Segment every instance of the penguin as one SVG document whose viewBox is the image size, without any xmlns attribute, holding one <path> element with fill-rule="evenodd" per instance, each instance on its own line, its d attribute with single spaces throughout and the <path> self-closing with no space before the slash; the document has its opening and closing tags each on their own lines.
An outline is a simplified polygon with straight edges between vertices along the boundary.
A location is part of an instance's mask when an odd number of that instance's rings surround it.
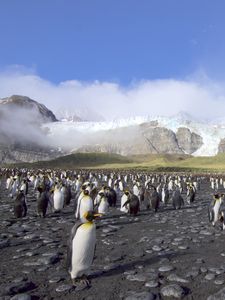
<svg viewBox="0 0 225 300">
<path fill-rule="evenodd" d="M 151 185 L 148 185 L 148 189 L 146 189 L 144 199 L 145 204 L 146 202 L 146 209 L 152 208 L 156 213 L 158 209 L 160 201 L 160 197 L 157 191 L 155 186 Z"/>
<path fill-rule="evenodd" d="M 166 184 L 162 189 L 162 203 L 163 201 L 164 205 L 167 205 L 169 201 L 169 191 L 167 187 L 166 188 Z"/>
<path fill-rule="evenodd" d="M 117 197 L 116 191 L 112 188 L 111 187 L 107 187 L 105 191 L 108 202 L 110 207 L 116 207 Z"/>
<path fill-rule="evenodd" d="M 128 200 L 129 192 L 130 191 L 125 191 L 122 197 L 121 198 L 121 206 L 120 211 L 123 212 L 128 213 L 128 207 L 124 205 L 127 201 Z"/>
<path fill-rule="evenodd" d="M 180 207 L 184 206 L 184 201 L 181 195 L 179 188 L 178 188 L 174 190 L 172 194 L 172 204 L 174 208 L 175 209 L 177 209 L 175 210 L 182 208 Z"/>
<path fill-rule="evenodd" d="M 69 205 L 72 197 L 71 188 L 69 185 L 67 186 L 65 186 L 64 195 L 64 201 L 65 205 Z"/>
<path fill-rule="evenodd" d="M 86 211 L 81 217 L 75 224 L 72 229 L 70 235 L 68 242 L 67 255 L 67 265 L 68 271 L 71 277 L 73 285 L 76 286 L 80 283 L 84 284 L 88 286 L 91 285 L 86 275 L 88 270 L 91 266 L 93 261 L 95 251 L 96 243 L 96 226 L 93 220 L 97 217 L 101 215 L 97 214 L 94 214 L 93 211 Z"/>
<path fill-rule="evenodd" d="M 138 213 L 140 206 L 140 204 L 138 196 L 134 194 L 132 194 L 129 192 L 124 192 L 126 193 L 128 197 L 127 196 L 127 201 L 123 204 L 123 208 L 124 207 L 128 206 L 128 212 L 131 213 L 129 214 L 134 216 Z"/>
<path fill-rule="evenodd" d="M 51 203 L 49 199 L 48 193 L 45 191 L 44 190 L 42 187 L 38 187 L 37 189 L 39 193 L 39 195 L 37 197 L 37 212 L 38 216 L 45 218 L 47 210 L 48 204 L 49 203 Z"/>
<path fill-rule="evenodd" d="M 54 189 L 53 198 L 53 204 L 55 212 L 59 212 L 63 209 L 64 203 L 64 197 L 62 192 L 59 186 L 57 184 Z"/>
<path fill-rule="evenodd" d="M 99 195 L 98 200 L 97 207 L 98 205 L 98 213 L 102 214 L 103 215 L 107 214 L 109 210 L 109 204 L 105 195 L 104 192 L 100 191 L 98 195 Z"/>
<path fill-rule="evenodd" d="M 75 216 L 78 220 L 86 211 L 92 211 L 94 210 L 94 206 L 93 201 L 89 194 L 89 190 L 86 189 L 81 192 L 81 193 L 78 200 L 76 212 Z"/>
<path fill-rule="evenodd" d="M 212 224 L 214 227 L 216 223 L 220 218 L 220 208 L 223 201 L 224 195 L 225 194 L 220 194 L 218 193 L 213 196 L 214 199 L 211 202 L 208 208 L 208 214 L 209 220 Z"/>
<path fill-rule="evenodd" d="M 190 204 L 194 202 L 196 193 L 195 191 L 195 187 L 191 184 L 187 185 L 187 200 L 188 204 Z"/>
<path fill-rule="evenodd" d="M 17 218 L 21 218 L 26 216 L 27 212 L 27 207 L 25 199 L 25 195 L 24 195 L 23 191 L 20 191 L 15 200 L 14 205 L 14 216 Z"/>
</svg>

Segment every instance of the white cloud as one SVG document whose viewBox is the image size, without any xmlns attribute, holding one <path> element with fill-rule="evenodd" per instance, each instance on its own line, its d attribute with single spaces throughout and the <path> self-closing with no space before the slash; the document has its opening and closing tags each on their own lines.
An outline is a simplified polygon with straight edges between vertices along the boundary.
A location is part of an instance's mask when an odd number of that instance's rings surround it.
<svg viewBox="0 0 225 300">
<path fill-rule="evenodd" d="M 216 82 L 211 80 L 203 73 L 197 73 L 193 76 L 189 77 L 185 80 L 168 79 L 160 80 L 151 80 L 141 81 L 125 88 L 116 83 L 95 81 L 93 82 L 82 82 L 75 80 L 68 80 L 57 85 L 40 77 L 32 70 L 17 66 L 0 72 L 0 98 L 7 97 L 13 94 L 24 95 L 29 97 L 44 104 L 56 114 L 60 111 L 65 108 L 70 112 L 74 110 L 85 115 L 85 118 L 93 119 L 95 114 L 99 114 L 97 118 L 102 116 L 106 119 L 112 119 L 120 117 L 128 117 L 136 115 L 173 115 L 181 111 L 185 111 L 198 118 L 208 118 L 210 119 L 223 116 L 225 109 L 225 91 L 222 83 Z"/>
</svg>

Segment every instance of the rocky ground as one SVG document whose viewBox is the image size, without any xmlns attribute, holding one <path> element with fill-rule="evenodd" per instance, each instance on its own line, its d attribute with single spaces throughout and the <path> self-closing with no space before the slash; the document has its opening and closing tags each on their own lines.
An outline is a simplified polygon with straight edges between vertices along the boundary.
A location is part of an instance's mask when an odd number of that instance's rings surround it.
<svg viewBox="0 0 225 300">
<path fill-rule="evenodd" d="M 97 243 L 96 254 L 90 274 L 91 282 L 91 288 L 82 289 L 73 288 L 68 274 L 65 267 L 67 238 L 74 223 L 73 204 L 65 209 L 61 215 L 49 212 L 45 219 L 36 218 L 36 203 L 33 192 L 29 191 L 28 202 L 28 216 L 21 220 L 14 219 L 12 211 L 13 201 L 7 195 L 3 182 L 0 191 L 0 285 L 0 299 L 28 300 L 33 299 L 74 299 L 97 300 L 124 299 L 129 300 L 142 299 L 203 299 L 212 300 L 225 298 L 225 232 L 221 231 L 220 224 L 214 228 L 208 223 L 207 206 L 213 195 L 208 185 L 203 185 L 198 193 L 195 203 L 178 211 L 172 210 L 171 206 L 161 207 L 158 213 L 142 211 L 136 218 L 121 214 L 117 208 L 111 209 L 110 215 L 97 221 Z"/>
</svg>

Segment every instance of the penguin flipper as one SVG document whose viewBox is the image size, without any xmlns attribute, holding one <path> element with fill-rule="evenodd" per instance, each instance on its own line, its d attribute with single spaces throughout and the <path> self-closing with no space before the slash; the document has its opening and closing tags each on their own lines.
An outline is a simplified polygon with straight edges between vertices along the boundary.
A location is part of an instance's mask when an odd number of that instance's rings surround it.
<svg viewBox="0 0 225 300">
<path fill-rule="evenodd" d="M 80 221 L 76 222 L 75 224 L 71 230 L 71 231 L 68 242 L 67 249 L 66 266 L 69 272 L 73 269 L 71 267 L 72 259 L 72 254 L 73 248 L 72 250 L 73 240 L 76 234 L 77 230 L 82 224 L 82 222 Z"/>
<path fill-rule="evenodd" d="M 128 199 L 123 205 L 122 207 L 124 207 L 128 204 L 130 203 L 130 199 Z"/>
<path fill-rule="evenodd" d="M 212 208 L 209 208 L 208 211 L 208 215 L 210 223 L 211 222 L 213 222 L 214 218 L 214 212 Z"/>
</svg>

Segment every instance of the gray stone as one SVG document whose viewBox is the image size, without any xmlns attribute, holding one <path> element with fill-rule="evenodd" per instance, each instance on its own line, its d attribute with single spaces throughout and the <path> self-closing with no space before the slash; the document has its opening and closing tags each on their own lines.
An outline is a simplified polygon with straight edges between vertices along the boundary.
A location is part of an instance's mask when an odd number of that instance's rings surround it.
<svg viewBox="0 0 225 300">
<path fill-rule="evenodd" d="M 209 300 L 224 300 L 225 298 L 225 288 L 222 289 L 213 295 L 211 295 L 206 299 Z"/>
<path fill-rule="evenodd" d="M 169 281 L 171 281 L 183 283 L 188 283 L 189 281 L 185 279 L 180 277 L 177 275 L 173 273 L 171 274 L 167 277 L 168 282 Z"/>
<path fill-rule="evenodd" d="M 159 286 L 159 283 L 156 281 L 149 281 L 145 283 L 145 286 L 151 288 L 155 288 Z"/>
<path fill-rule="evenodd" d="M 130 281 L 137 281 L 142 282 L 146 281 L 146 276 L 145 276 L 141 274 L 136 274 L 134 275 L 129 275 L 125 278 Z"/>
<path fill-rule="evenodd" d="M 181 297 L 185 295 L 185 290 L 180 286 L 176 284 L 173 284 L 166 286 L 161 289 L 160 291 L 163 296 L 178 298 L 180 299 Z"/>
<path fill-rule="evenodd" d="M 123 299 L 128 300 L 154 300 L 156 298 L 154 294 L 150 292 L 129 292 L 127 296 Z"/>
<path fill-rule="evenodd" d="M 161 272 L 168 272 L 174 270 L 174 267 L 170 265 L 165 265 L 163 266 L 162 266 L 158 269 L 160 273 Z"/>
<path fill-rule="evenodd" d="M 30 281 L 28 281 L 24 282 L 11 284 L 5 288 L 6 295 L 13 295 L 26 292 L 35 288 L 35 284 L 34 283 Z"/>
<path fill-rule="evenodd" d="M 214 279 L 215 278 L 215 274 L 211 273 L 207 274 L 204 278 L 207 280 L 209 280 L 209 281 Z"/>
<path fill-rule="evenodd" d="M 217 285 L 223 285 L 225 281 L 222 279 L 218 279 L 213 282 Z"/>
<path fill-rule="evenodd" d="M 9 300 L 31 300 L 32 299 L 30 295 L 26 294 L 19 294 L 14 296 Z"/>
<path fill-rule="evenodd" d="M 61 285 L 56 288 L 56 292 L 60 292 L 58 293 L 63 292 L 67 292 L 71 290 L 72 288 L 73 290 L 73 286 L 72 285 L 64 284 L 65 285 Z"/>
</svg>

